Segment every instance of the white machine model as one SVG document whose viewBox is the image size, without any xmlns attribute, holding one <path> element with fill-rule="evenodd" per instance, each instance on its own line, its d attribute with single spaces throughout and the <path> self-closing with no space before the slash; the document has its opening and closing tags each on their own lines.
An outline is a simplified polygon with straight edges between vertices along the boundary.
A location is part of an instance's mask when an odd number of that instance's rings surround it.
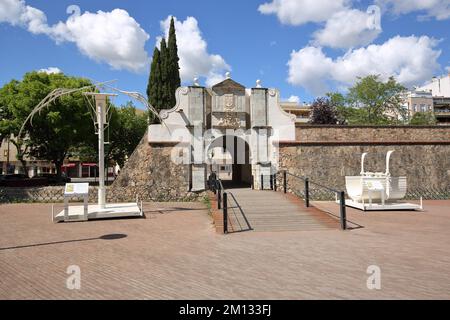
<svg viewBox="0 0 450 320">
<path fill-rule="evenodd" d="M 407 190 L 407 177 L 392 177 L 389 168 L 389 164 L 391 156 L 394 151 L 393 149 L 386 154 L 386 168 L 385 172 L 366 172 L 364 169 L 364 163 L 367 153 L 362 153 L 361 164 L 361 169 L 360 176 L 345 176 L 347 194 L 352 199 L 346 201 L 346 205 L 352 207 L 365 211 L 372 210 L 422 210 L 422 199 L 420 199 L 420 205 L 402 202 L 398 201 L 405 197 Z"/>
</svg>

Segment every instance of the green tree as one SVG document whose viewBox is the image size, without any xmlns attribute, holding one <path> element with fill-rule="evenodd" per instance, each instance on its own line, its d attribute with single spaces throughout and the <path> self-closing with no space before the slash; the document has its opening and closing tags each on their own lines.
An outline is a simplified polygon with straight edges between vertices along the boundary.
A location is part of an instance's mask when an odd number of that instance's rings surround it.
<svg viewBox="0 0 450 320">
<path fill-rule="evenodd" d="M 180 87 L 181 83 L 180 75 L 179 70 L 179 60 L 177 42 L 174 18 L 172 17 L 171 19 L 169 32 L 168 45 L 168 54 L 169 58 L 168 61 L 168 70 L 170 87 L 169 106 L 171 107 L 175 106 L 176 102 L 175 92 L 178 87 Z"/>
<path fill-rule="evenodd" d="M 17 97 L 24 98 L 20 88 L 21 83 L 16 80 L 12 80 L 12 81 L 3 86 L 0 90 L 0 107 L 1 111 L 0 128 L 0 135 L 2 139 L 7 137 L 11 138 L 10 141 L 17 149 L 17 158 L 21 163 L 24 173 L 27 173 L 26 166 L 25 155 L 27 154 L 28 146 L 21 140 L 14 139 L 14 137 L 18 135 L 24 119 L 28 116 L 27 112 L 32 112 L 25 104 L 23 108 L 19 108 Z"/>
<path fill-rule="evenodd" d="M 161 85 L 162 91 L 160 96 L 162 108 L 169 108 L 170 93 L 169 62 L 169 56 L 166 42 L 166 38 L 162 38 L 160 46 L 160 54 L 161 76 Z"/>
<path fill-rule="evenodd" d="M 336 92 L 329 92 L 331 93 L 327 93 L 326 96 L 329 100 L 331 104 L 337 107 L 345 106 L 347 103 L 346 98 L 342 93 Z"/>
<path fill-rule="evenodd" d="M 122 168 L 126 160 L 134 151 L 145 133 L 147 129 L 147 112 L 139 110 L 129 101 L 126 105 L 118 108 L 114 108 L 111 125 L 111 132 L 109 149 L 107 154 L 107 158 L 119 164 Z"/>
<path fill-rule="evenodd" d="M 25 120 L 34 108 L 48 93 L 57 88 L 79 88 L 92 84 L 88 79 L 71 77 L 60 74 L 48 74 L 40 72 L 30 72 L 25 75 L 22 81 L 13 80 L 0 89 L 0 104 L 6 111 L 6 116 L 1 120 L 0 129 L 3 135 L 16 137 L 10 141 L 15 144 L 18 152 L 18 159 L 22 164 L 25 173 L 27 172 L 24 158 L 28 155 L 35 158 L 48 160 L 54 163 L 59 177 L 61 173 L 61 166 L 70 149 L 85 143 L 86 139 L 95 135 L 89 110 L 81 93 L 77 93 L 59 98 L 50 106 L 34 116 L 32 124 L 27 122 L 23 138 L 17 136 Z"/>
<path fill-rule="evenodd" d="M 407 110 L 402 107 L 402 95 L 406 88 L 400 84 L 391 76 L 387 82 L 381 81 L 378 75 L 370 75 L 363 78 L 359 78 L 356 84 L 350 88 L 347 98 L 350 105 L 355 108 L 362 108 L 365 112 L 358 112 L 359 116 L 364 117 L 360 120 L 367 124 L 375 125 L 380 124 L 396 124 L 404 122 L 407 118 Z"/>
<path fill-rule="evenodd" d="M 341 93 L 337 92 L 331 92 L 326 94 L 327 99 L 328 98 L 330 103 L 336 110 L 337 123 L 341 125 L 347 124 L 348 123 L 347 116 L 347 110 L 348 110 L 346 97 Z"/>
<path fill-rule="evenodd" d="M 121 168 L 134 151 L 145 133 L 147 128 L 147 112 L 137 109 L 132 102 L 128 102 L 126 105 L 119 107 L 112 105 L 110 106 L 109 121 L 109 125 L 105 130 L 105 141 L 108 142 L 105 146 L 105 163 L 111 162 L 119 164 Z M 87 140 L 86 143 L 70 150 L 70 153 L 77 157 L 84 162 L 97 162 L 98 158 L 98 142 L 96 138 L 93 140 Z"/>
<path fill-rule="evenodd" d="M 160 110 L 163 108 L 162 89 L 161 61 L 160 57 L 160 53 L 159 48 L 155 47 L 153 55 L 150 74 L 149 81 L 147 89 L 147 93 L 148 99 L 150 103 L 156 110 Z M 155 122 L 157 118 L 151 113 L 151 122 Z"/>
<path fill-rule="evenodd" d="M 160 49 L 155 48 L 153 56 L 147 89 L 147 94 L 150 104 L 158 110 L 170 108 L 176 104 L 176 99 L 175 94 L 176 90 L 181 84 L 179 69 L 179 62 L 178 51 L 174 18 L 172 17 L 170 25 L 168 43 L 164 37 L 160 43 Z M 152 121 L 154 124 L 157 120 L 153 118 Z"/>
<path fill-rule="evenodd" d="M 437 122 L 435 115 L 431 112 L 416 112 L 411 119 L 410 122 L 411 125 L 435 125 Z"/>
</svg>

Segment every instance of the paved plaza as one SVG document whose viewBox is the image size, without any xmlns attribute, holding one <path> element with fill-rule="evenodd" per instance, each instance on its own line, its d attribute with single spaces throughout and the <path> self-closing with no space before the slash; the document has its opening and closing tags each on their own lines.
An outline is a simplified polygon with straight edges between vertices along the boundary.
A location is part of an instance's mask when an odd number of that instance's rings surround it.
<svg viewBox="0 0 450 320">
<path fill-rule="evenodd" d="M 52 224 L 51 219 L 51 204 L 13 204 L 0 206 L 0 299 L 321 299 L 376 299 L 450 298 L 450 201 L 424 201 L 426 212 L 373 212 L 365 214 L 348 208 L 351 231 L 341 231 L 336 228 L 307 231 L 260 232 L 253 231 L 222 235 L 216 233 L 203 203 L 149 203 L 144 206 L 146 219 L 113 220 Z M 67 268 L 73 265 L 79 266 L 81 271 L 81 290 L 69 290 L 66 286 Z M 371 264 L 381 268 L 381 290 L 369 290 L 366 284 L 368 276 L 367 269 Z M 338 208 L 332 203 L 315 203 L 320 207 L 332 212 Z"/>
</svg>

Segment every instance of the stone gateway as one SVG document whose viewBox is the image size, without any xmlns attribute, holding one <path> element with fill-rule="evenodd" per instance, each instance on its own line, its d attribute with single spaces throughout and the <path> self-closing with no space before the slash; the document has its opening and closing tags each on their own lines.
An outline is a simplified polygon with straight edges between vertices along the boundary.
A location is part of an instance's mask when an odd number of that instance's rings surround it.
<svg viewBox="0 0 450 320">
<path fill-rule="evenodd" d="M 279 141 L 295 141 L 295 117 L 283 111 L 279 102 L 279 92 L 275 89 L 262 88 L 258 83 L 257 87 L 249 89 L 229 78 L 210 88 L 198 86 L 181 87 L 176 92 L 177 102 L 174 108 L 160 111 L 162 123 L 149 126 L 148 135 L 135 152 L 114 184 L 115 187 L 125 187 L 124 198 L 134 192 L 144 199 L 160 200 L 179 199 L 190 199 L 200 192 L 206 190 L 208 177 L 221 163 L 217 160 L 218 154 L 227 155 L 232 168 L 230 179 L 235 184 L 254 184 L 256 188 L 261 188 L 261 179 L 252 179 L 262 175 L 269 178 L 263 180 L 264 187 L 269 189 L 270 181 L 269 176 L 278 171 Z"/>
</svg>

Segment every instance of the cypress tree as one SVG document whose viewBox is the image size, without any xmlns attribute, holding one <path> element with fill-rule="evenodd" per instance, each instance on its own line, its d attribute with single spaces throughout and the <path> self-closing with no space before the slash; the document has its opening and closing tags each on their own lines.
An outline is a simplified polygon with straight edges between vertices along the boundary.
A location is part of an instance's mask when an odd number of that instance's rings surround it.
<svg viewBox="0 0 450 320">
<path fill-rule="evenodd" d="M 173 107 L 176 103 L 175 91 L 181 84 L 179 69 L 179 62 L 177 42 L 175 30 L 174 18 L 172 17 L 170 25 L 168 43 L 165 38 L 162 38 L 160 45 L 160 51 L 156 46 L 153 55 L 148 85 L 147 88 L 147 93 L 150 104 L 158 110 L 167 109 Z"/>
<path fill-rule="evenodd" d="M 170 102 L 171 90 L 170 84 L 169 67 L 169 53 L 167 48 L 166 39 L 162 38 L 160 46 L 160 52 L 161 74 L 161 101 L 163 108 L 171 108 Z"/>
<path fill-rule="evenodd" d="M 155 47 L 152 60 L 151 68 L 147 90 L 148 99 L 150 103 L 155 109 L 159 111 L 163 108 L 161 96 L 162 90 L 162 85 L 161 64 L 160 53 L 159 48 Z M 154 122 L 155 118 L 153 115 L 151 121 Z"/>
<path fill-rule="evenodd" d="M 169 100 L 170 106 L 174 106 L 176 103 L 175 91 L 181 84 L 179 69 L 179 60 L 177 42 L 174 20 L 173 16 L 172 16 L 170 24 L 168 43 L 168 52 L 169 58 L 168 69 L 170 88 L 170 93 Z"/>
</svg>

